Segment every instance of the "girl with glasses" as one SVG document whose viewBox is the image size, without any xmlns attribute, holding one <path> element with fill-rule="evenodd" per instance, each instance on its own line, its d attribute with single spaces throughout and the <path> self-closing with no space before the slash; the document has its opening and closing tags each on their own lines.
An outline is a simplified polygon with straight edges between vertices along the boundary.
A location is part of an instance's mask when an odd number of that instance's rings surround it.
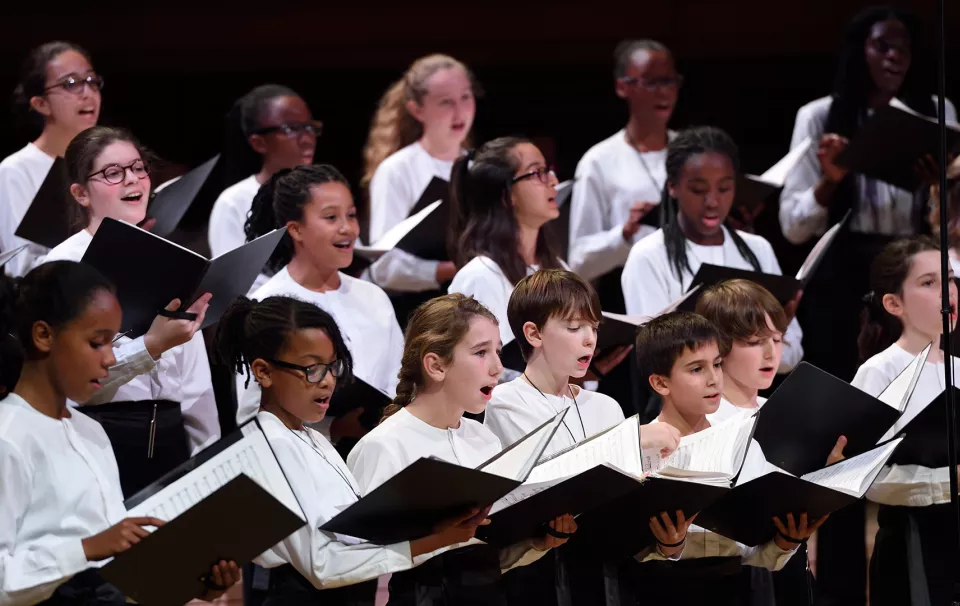
<svg viewBox="0 0 960 606">
<path fill-rule="evenodd" d="M 316 143 L 322 129 L 320 123 L 314 120 L 307 103 L 294 91 L 284 86 L 268 84 L 254 88 L 236 102 L 227 117 L 227 139 L 223 152 L 223 161 L 226 168 L 225 184 L 230 185 L 218 197 L 212 209 L 208 227 L 208 239 L 212 257 L 217 257 L 246 243 L 244 228 L 254 197 L 262 184 L 266 183 L 278 170 L 313 164 Z M 255 286 L 261 285 L 267 278 L 262 278 Z"/>
<path fill-rule="evenodd" d="M 117 342 L 117 372 L 126 382 L 106 385 L 83 410 L 102 424 L 110 438 L 120 466 L 121 483 L 125 495 L 130 496 L 182 462 L 220 438 L 220 426 L 203 335 L 198 331 L 211 297 L 203 296 L 186 311 L 199 314 L 194 321 L 174 320 L 159 316 L 145 335 L 134 340 L 121 336 Z M 71 184 L 70 193 L 76 202 L 81 230 L 50 251 L 41 263 L 63 260 L 80 261 L 103 220 L 108 217 L 135 225 L 144 220 L 151 184 L 141 147 L 128 131 L 97 125 L 80 133 L 66 149 L 65 159 Z M 173 300 L 167 309 L 178 310 L 181 301 Z M 147 449 L 152 435 L 154 444 L 152 452 Z"/>
<path fill-rule="evenodd" d="M 359 228 L 354 202 L 346 179 L 331 165 L 317 165 L 279 171 L 258 191 L 247 226 L 247 238 L 253 239 L 276 228 L 286 228 L 287 232 L 268 263 L 267 270 L 274 275 L 251 296 L 258 301 L 273 296 L 290 296 L 316 305 L 336 318 L 356 365 L 354 371 L 357 377 L 390 397 L 394 396 L 403 344 L 403 336 L 387 294 L 374 284 L 348 276 L 341 271 L 352 263 Z M 357 421 L 364 407 L 364 402 L 351 402 L 351 412 L 335 420 L 327 414 L 321 430 L 337 445 L 346 448 L 349 442 L 339 443 L 344 438 L 359 438 L 378 418 L 377 411 L 369 410 L 373 418 L 366 428 Z M 238 382 L 238 422 L 242 422 L 256 413 L 260 389 L 256 383 Z"/>
<path fill-rule="evenodd" d="M 28 242 L 13 235 L 57 157 L 62 157 L 69 143 L 78 133 L 96 124 L 100 113 L 103 79 L 94 72 L 89 53 L 71 42 L 57 41 L 46 43 L 31 50 L 23 64 L 19 81 L 14 92 L 14 104 L 21 123 L 29 126 L 33 141 L 0 162 L 0 198 L 4 201 L 0 208 L 0 250 L 9 251 Z M 22 276 L 47 252 L 47 248 L 30 242 L 28 248 L 5 265 L 6 272 L 13 276 Z"/>
<path fill-rule="evenodd" d="M 332 316 L 315 305 L 289 297 L 272 296 L 256 302 L 241 298 L 234 302 L 221 318 L 216 335 L 216 351 L 221 363 L 253 378 L 260 387 L 257 417 L 308 520 L 305 525 L 256 559 L 256 563 L 271 570 L 264 606 L 317 603 L 348 606 L 374 605 L 378 576 L 412 568 L 438 549 L 471 539 L 483 519 L 475 509 L 438 526 L 436 533 L 419 539 L 384 546 L 347 539 L 319 528 L 359 498 L 360 486 L 328 438 L 309 426 L 323 421 L 337 386 L 350 382 L 353 363 L 351 353 Z"/>
</svg>

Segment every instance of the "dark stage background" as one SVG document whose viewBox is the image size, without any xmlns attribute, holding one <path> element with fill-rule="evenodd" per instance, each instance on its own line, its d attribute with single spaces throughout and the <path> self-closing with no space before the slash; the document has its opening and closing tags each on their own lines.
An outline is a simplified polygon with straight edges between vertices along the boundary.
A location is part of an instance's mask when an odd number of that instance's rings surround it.
<svg viewBox="0 0 960 606">
<path fill-rule="evenodd" d="M 101 123 L 125 126 L 168 161 L 183 167 L 196 165 L 220 150 L 223 117 L 235 98 L 257 84 L 270 81 L 289 85 L 300 93 L 325 125 L 315 160 L 334 164 L 357 184 L 367 128 L 380 95 L 416 57 L 432 52 L 448 52 L 473 68 L 486 93 L 479 103 L 475 132 L 477 141 L 519 132 L 539 139 L 562 179 L 571 177 L 581 153 L 622 126 L 627 112 L 612 92 L 612 51 L 620 38 L 653 37 L 671 46 L 686 80 L 672 126 L 712 123 L 728 130 L 740 144 L 744 171 L 761 173 L 787 151 L 796 110 L 804 103 L 828 93 L 843 24 L 868 2 L 849 0 L 801 0 L 797 2 L 767 2 L 756 0 L 692 0 L 615 2 L 600 0 L 591 2 L 525 3 L 463 3 L 417 2 L 380 6 L 368 3 L 218 3 L 86 3 L 69 6 L 39 2 L 36 9 L 0 7 L 0 92 L 11 92 L 25 51 L 40 42 L 61 38 L 79 43 L 92 53 L 96 69 L 106 78 Z M 785 272 L 794 267 L 796 253 L 778 234 L 775 200 L 770 201 L 757 229 L 776 244 Z M 0 115 L 0 154 L 5 156 L 22 146 L 35 133 L 23 133 L 7 111 Z M 928 34 L 919 44 L 932 51 L 936 44 L 933 0 L 902 3 L 921 16 Z M 213 197 L 195 204 L 182 226 L 188 232 L 203 232 Z M 935 89 L 933 54 L 915 54 L 914 68 L 926 75 L 932 93 Z M 960 32 L 960 9 L 948 16 L 948 31 Z M 957 78 L 948 77 L 948 96 L 958 100 Z M 960 38 L 952 40 L 947 60 L 960 50 Z"/>
</svg>

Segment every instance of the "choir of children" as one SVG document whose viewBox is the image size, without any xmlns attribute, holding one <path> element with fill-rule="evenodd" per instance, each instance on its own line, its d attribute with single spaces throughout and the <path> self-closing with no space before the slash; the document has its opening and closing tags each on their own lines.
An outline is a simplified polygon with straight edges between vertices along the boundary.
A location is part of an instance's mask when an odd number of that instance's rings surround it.
<svg viewBox="0 0 960 606">
<path fill-rule="evenodd" d="M 237 423 L 256 419 L 303 513 L 304 525 L 257 557 L 264 604 L 375 604 L 377 579 L 389 577 L 389 604 L 416 606 L 475 604 L 775 604 L 772 579 L 828 519 L 793 510 L 773 518 L 775 538 L 751 547 L 695 524 L 701 512 L 678 509 L 622 524 L 642 526 L 653 538 L 630 559 L 594 556 L 578 543 L 577 511 L 545 515 L 538 534 L 499 548 L 476 538 L 501 506 L 478 502 L 433 520 L 433 532 L 384 545 L 324 530 L 323 526 L 423 457 L 475 468 L 565 411 L 538 464 L 585 447 L 622 424 L 636 406 L 619 394 L 653 392 L 658 406 L 639 420 L 642 458 L 665 459 L 703 431 L 764 412 L 765 391 L 800 364 L 809 341 L 815 362 L 841 374 L 850 366 L 860 281 L 854 274 L 872 263 L 859 340 L 860 365 L 852 384 L 876 396 L 933 342 L 908 408 L 924 406 L 944 390 L 939 244 L 914 234 L 922 222 L 911 192 L 848 171 L 835 160 L 869 115 L 896 97 L 929 116 L 934 107 L 907 76 L 917 29 L 910 15 L 891 9 L 868 9 L 850 23 L 833 94 L 800 108 L 792 145 L 814 141 L 784 188 L 779 216 L 787 240 L 798 243 L 825 232 L 851 209 L 852 218 L 827 259 L 846 258 L 819 275 L 811 299 L 782 301 L 754 281 L 737 279 L 701 287 L 693 312 L 665 311 L 686 292 L 703 264 L 769 274 L 782 273 L 769 241 L 725 225 L 742 177 L 736 143 L 718 127 L 667 128 L 683 81 L 668 47 L 651 40 L 627 40 L 615 50 L 615 91 L 630 108 L 626 127 L 583 154 L 572 196 L 569 260 L 559 258 L 544 227 L 559 216 L 556 175 L 539 148 L 523 137 L 499 137 L 471 150 L 478 86 L 468 66 L 445 54 L 422 57 L 384 94 L 369 129 L 363 186 L 372 243 L 408 216 L 433 178 L 449 181 L 448 230 L 432 235 L 449 248 L 448 259 L 424 259 L 396 247 L 376 259 L 359 279 L 344 273 L 362 236 L 350 184 L 333 166 L 312 164 L 321 125 L 295 91 L 273 83 L 253 88 L 230 111 L 225 185 L 209 216 L 209 245 L 215 257 L 279 228 L 286 230 L 247 299 L 171 301 L 141 338 L 119 335 L 122 313 L 114 285 L 82 260 L 105 219 L 143 226 L 152 190 L 149 159 L 132 133 L 97 125 L 103 84 L 86 51 L 69 42 L 48 42 L 29 53 L 14 100 L 40 134 L 0 164 L 0 252 L 27 247 L 5 264 L 0 291 L 0 604 L 124 604 L 126 596 L 97 573 L 104 561 L 145 541 L 168 520 L 128 516 L 124 500 L 220 441 L 224 402 L 214 402 L 207 348 L 200 330 L 209 309 L 219 309 L 212 362 L 237 371 Z M 866 497 L 881 505 L 870 579 L 872 604 L 948 604 L 953 596 L 950 483 L 953 467 L 886 465 Z M 820 532 L 821 603 L 863 603 L 858 571 L 864 567 L 862 515 L 838 515 Z M 75 233 L 50 251 L 14 234 L 57 157 L 65 160 Z M 642 317 L 633 345 L 598 349 L 606 311 Z M 201 599 L 215 599 L 240 578 L 236 562 L 212 559 Z M 778 472 L 752 439 L 734 485 Z M 590 388 L 623 360 L 640 381 L 611 397 Z M 382 393 L 382 399 L 348 402 L 335 419 L 330 403 L 351 398 L 356 382 Z M 505 373 L 500 350 L 515 341 L 525 364 Z M 823 324 L 812 315 L 837 280 L 842 285 Z M 805 338 L 796 315 L 799 306 L 814 329 Z M 841 460 L 846 438 L 840 437 L 827 463 Z M 950 286 L 951 320 L 956 320 L 956 286 Z M 960 196 L 950 179 L 950 209 Z"/>
</svg>

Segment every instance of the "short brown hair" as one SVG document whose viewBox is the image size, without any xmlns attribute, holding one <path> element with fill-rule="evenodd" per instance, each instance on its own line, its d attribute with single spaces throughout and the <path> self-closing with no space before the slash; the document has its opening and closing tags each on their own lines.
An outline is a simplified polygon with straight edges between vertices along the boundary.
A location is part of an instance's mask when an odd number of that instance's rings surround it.
<svg viewBox="0 0 960 606">
<path fill-rule="evenodd" d="M 676 363 L 687 349 L 695 351 L 702 347 L 716 342 L 721 356 L 725 356 L 728 352 L 719 338 L 718 330 L 709 320 L 698 314 L 690 312 L 676 311 L 655 317 L 638 328 L 635 345 L 638 367 L 644 382 L 653 374 L 669 377 Z"/>
<path fill-rule="evenodd" d="M 782 334 L 785 333 L 789 322 L 782 306 L 768 290 L 752 281 L 741 279 L 724 281 L 709 288 L 700 297 L 696 306 L 696 312 L 711 321 L 717 328 L 720 335 L 722 348 L 729 351 L 735 341 L 745 341 L 757 335 L 766 336 L 771 332 L 765 319 L 768 315 L 774 327 Z"/>
<path fill-rule="evenodd" d="M 509 324 L 525 360 L 529 357 L 533 350 L 532 345 L 524 338 L 523 325 L 528 322 L 534 323 L 540 331 L 551 317 L 566 319 L 579 318 L 599 323 L 602 317 L 600 301 L 596 292 L 591 285 L 575 273 L 561 269 L 542 269 L 520 280 L 515 287 L 508 303 L 507 314 Z"/>
</svg>

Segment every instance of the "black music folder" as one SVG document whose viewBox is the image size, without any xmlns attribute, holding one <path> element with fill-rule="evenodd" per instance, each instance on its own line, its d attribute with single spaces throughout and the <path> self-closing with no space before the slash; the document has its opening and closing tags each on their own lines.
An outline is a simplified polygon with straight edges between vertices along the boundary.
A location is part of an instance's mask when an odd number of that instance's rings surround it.
<svg viewBox="0 0 960 606">
<path fill-rule="evenodd" d="M 947 445 L 947 393 L 945 389 L 929 403 L 921 404 L 912 402 L 907 406 L 907 410 L 888 435 L 903 436 L 904 440 L 901 446 L 891 458 L 891 463 L 902 465 L 918 465 L 933 469 L 952 466 L 949 460 Z M 960 389 L 953 387 L 955 401 L 960 401 Z M 960 426 L 960 421 L 955 420 L 955 432 Z"/>
<path fill-rule="evenodd" d="M 24 244 L 9 251 L 4 252 L 0 254 L 0 269 L 8 262 L 15 257 L 30 245 Z"/>
<path fill-rule="evenodd" d="M 52 249 L 77 231 L 77 227 L 74 223 L 75 211 L 78 204 L 73 198 L 69 191 L 70 184 L 66 166 L 62 157 L 57 156 L 23 218 L 18 225 L 15 235 L 21 238 Z"/>
<path fill-rule="evenodd" d="M 773 166 L 761 175 L 744 174 L 738 179 L 735 202 L 735 206 L 745 206 L 753 209 L 763 203 L 774 194 L 779 192 L 784 186 L 786 179 L 809 149 L 811 145 L 811 140 L 806 138 Z"/>
<path fill-rule="evenodd" d="M 151 218 L 156 219 L 156 223 L 150 231 L 162 237 L 167 237 L 174 231 L 207 180 L 220 158 L 219 154 L 173 181 L 169 182 L 158 187 L 153 198 L 150 203 L 145 220 Z"/>
<path fill-rule="evenodd" d="M 799 523 L 799 514 L 808 513 L 808 523 L 848 506 L 863 497 L 902 440 L 898 439 L 861 454 L 799 477 L 778 470 L 738 485 L 707 508 L 697 519 L 697 525 L 744 544 L 753 546 L 768 542 L 776 536 L 777 530 L 772 517 L 778 517 L 786 524 L 786 514 L 791 512 Z"/>
<path fill-rule="evenodd" d="M 396 248 L 421 258 L 430 260 L 443 261 L 449 260 L 446 238 L 450 220 L 447 193 L 442 197 L 434 197 L 440 190 L 448 187 L 446 182 L 435 177 L 428 186 L 410 215 L 387 231 L 373 245 L 356 245 L 355 250 L 355 260 L 350 270 L 358 273 L 387 253 Z M 431 202 L 423 204 L 427 199 Z"/>
<path fill-rule="evenodd" d="M 220 560 L 232 560 L 242 566 L 299 529 L 306 522 L 302 510 L 258 422 L 253 419 L 232 434 L 188 461 L 125 502 L 130 517 L 150 515 L 164 520 L 166 524 L 108 562 L 100 571 L 104 579 L 118 587 L 124 594 L 144 606 L 166 606 L 186 603 L 203 593 L 205 588 L 200 579 L 210 574 L 212 566 Z"/>
<path fill-rule="evenodd" d="M 794 277 L 771 274 L 704 263 L 699 268 L 691 283 L 691 287 L 702 286 L 701 293 L 709 287 L 729 280 L 740 279 L 752 281 L 768 290 L 783 306 L 794 299 L 801 287 L 801 282 Z M 700 295 L 698 295 L 687 299 L 677 308 L 682 311 L 694 311 Z"/>
<path fill-rule="evenodd" d="M 286 229 L 275 230 L 211 260 L 161 237 L 129 224 L 108 218 L 103 221 L 81 261 L 96 268 L 115 285 L 123 313 L 122 331 L 130 331 L 128 336 L 135 338 L 145 333 L 159 312 L 175 298 L 181 299 L 183 311 L 207 291 L 213 295 L 202 328 L 213 325 L 235 299 L 246 294 L 284 234 Z"/>
<path fill-rule="evenodd" d="M 844 150 L 836 158 L 837 163 L 865 176 L 880 180 L 911 192 L 921 186 L 920 178 L 915 171 L 915 163 L 927 154 L 939 157 L 940 132 L 937 118 L 925 117 L 895 99 L 888 105 L 878 109 L 866 120 Z M 960 128 L 948 123 L 946 127 L 947 151 L 955 150 L 960 142 Z"/>
<path fill-rule="evenodd" d="M 760 409 L 754 439 L 760 444 L 766 458 L 770 463 L 795 475 L 802 475 L 821 468 L 841 435 L 846 436 L 845 456 L 850 457 L 872 450 L 881 438 L 900 416 L 903 409 L 888 404 L 806 362 L 802 362 L 777 389 Z"/>
<path fill-rule="evenodd" d="M 566 409 L 476 469 L 465 467 L 432 458 L 420 458 L 323 525 L 320 529 L 383 544 L 387 544 L 419 538 L 431 534 L 438 523 L 476 507 L 489 506 L 523 483 L 543 453 L 566 414 Z"/>
<path fill-rule="evenodd" d="M 354 376 L 352 382 L 342 385 L 338 384 L 332 397 L 327 415 L 331 417 L 338 417 L 356 408 L 365 408 L 364 414 L 360 416 L 362 421 L 366 416 L 371 423 L 365 423 L 365 426 L 375 427 L 382 415 L 383 409 L 392 402 L 392 398 L 386 393 L 375 387 L 358 377 Z"/>
</svg>

